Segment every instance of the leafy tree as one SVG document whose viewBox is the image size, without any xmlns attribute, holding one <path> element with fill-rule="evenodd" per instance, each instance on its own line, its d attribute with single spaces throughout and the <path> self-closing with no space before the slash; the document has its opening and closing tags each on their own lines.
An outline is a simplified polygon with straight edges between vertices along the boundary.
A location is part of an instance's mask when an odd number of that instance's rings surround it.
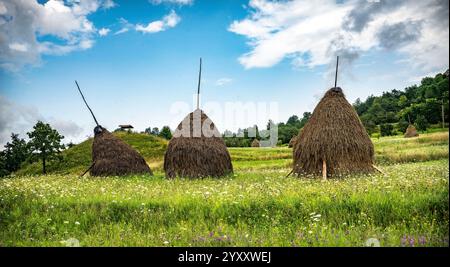
<svg viewBox="0 0 450 267">
<path fill-rule="evenodd" d="M 304 127 L 304 126 L 309 120 L 311 118 L 312 114 L 311 112 L 304 112 L 303 115 L 302 119 L 301 119 L 298 127 L 299 129 Z"/>
<path fill-rule="evenodd" d="M 159 133 L 159 135 L 157 135 L 168 140 L 170 140 L 172 138 L 172 134 L 170 129 L 169 126 L 163 126 L 163 127 Z"/>
<path fill-rule="evenodd" d="M 401 133 L 405 133 L 407 128 L 409 125 L 408 121 L 404 120 L 401 120 L 397 125 L 398 131 Z"/>
<path fill-rule="evenodd" d="M 29 143 L 28 143 L 32 158 L 42 160 L 43 172 L 46 175 L 46 162 L 55 159 L 61 159 L 60 151 L 65 148 L 61 141 L 64 137 L 60 134 L 48 124 L 38 121 L 33 127 L 33 131 L 27 133 L 30 139 Z"/>
<path fill-rule="evenodd" d="M 30 154 L 26 141 L 18 137 L 20 135 L 12 133 L 11 136 L 11 142 L 7 142 L 2 152 L 1 159 L 2 162 L 1 167 L 2 171 L 0 171 L 3 176 L 15 171 L 19 169 L 21 164 L 28 158 Z"/>
<path fill-rule="evenodd" d="M 428 122 L 424 115 L 420 115 L 416 118 L 415 123 L 415 124 L 418 130 L 421 131 L 426 131 L 428 127 Z"/>
<path fill-rule="evenodd" d="M 361 115 L 361 120 L 368 134 L 371 135 L 376 132 L 377 132 L 377 126 L 375 122 L 371 119 L 370 115 L 366 114 L 365 113 L 362 117 Z"/>
<path fill-rule="evenodd" d="M 380 127 L 380 132 L 381 136 L 390 136 L 395 135 L 394 130 L 393 132 L 394 128 L 392 125 L 393 124 L 389 124 L 385 123 L 387 124 L 381 124 Z"/>
<path fill-rule="evenodd" d="M 156 127 L 154 127 L 151 132 L 151 134 L 158 136 L 159 134 L 160 133 L 158 128 Z"/>
<path fill-rule="evenodd" d="M 294 115 L 292 116 L 287 120 L 286 124 L 289 125 L 296 126 L 300 124 L 300 120 L 299 120 L 298 116 Z"/>
</svg>

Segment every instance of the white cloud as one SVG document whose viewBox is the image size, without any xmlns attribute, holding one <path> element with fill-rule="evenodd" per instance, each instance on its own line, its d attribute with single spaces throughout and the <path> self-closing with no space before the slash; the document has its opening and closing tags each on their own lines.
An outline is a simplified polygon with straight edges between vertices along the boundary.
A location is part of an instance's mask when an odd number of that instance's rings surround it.
<svg viewBox="0 0 450 267">
<path fill-rule="evenodd" d="M 119 23 L 121 26 L 120 30 L 118 30 L 113 34 L 116 35 L 117 35 L 128 32 L 130 29 L 134 28 L 134 25 L 130 23 L 125 19 L 123 18 L 119 18 Z"/>
<path fill-rule="evenodd" d="M 69 0 L 65 1 L 57 0 L 50 0 L 42 4 L 39 3 L 35 0 L 1 0 L 0 5 L 0 67 L 13 71 L 19 70 L 26 65 L 37 65 L 40 61 L 41 54 L 61 55 L 72 51 L 90 49 L 94 43 L 94 34 L 96 31 L 94 24 L 86 17 L 101 8 L 106 9 L 113 7 L 115 5 L 113 1 L 107 0 Z M 55 37 L 56 41 L 39 41 L 39 37 L 51 36 Z"/>
<path fill-rule="evenodd" d="M 14 50 L 20 52 L 26 52 L 28 50 L 26 44 L 20 43 L 11 43 L 13 44 L 9 44 L 9 48 L 12 50 Z"/>
<path fill-rule="evenodd" d="M 231 83 L 233 80 L 230 78 L 221 78 L 217 80 L 215 84 L 217 86 L 221 87 Z"/>
<path fill-rule="evenodd" d="M 0 145 L 2 145 L 9 141 L 11 133 L 18 133 L 21 138 L 25 138 L 27 132 L 31 131 L 33 126 L 39 120 L 48 123 L 66 137 L 66 142 L 71 138 L 79 137 L 83 130 L 80 126 L 73 122 L 51 117 L 46 117 L 42 116 L 37 108 L 32 106 L 24 106 L 13 102 L 0 95 Z"/>
<path fill-rule="evenodd" d="M 156 5 L 163 4 L 170 4 L 187 5 L 191 5 L 193 2 L 193 0 L 149 0 L 150 3 Z"/>
<path fill-rule="evenodd" d="M 180 22 L 181 18 L 176 14 L 174 10 L 172 10 L 168 15 L 164 16 L 162 20 L 159 20 L 151 22 L 147 25 L 145 26 L 141 24 L 137 24 L 135 28 L 137 32 L 138 31 L 145 33 L 154 33 L 164 31 L 170 28 L 174 27 Z"/>
<path fill-rule="evenodd" d="M 105 36 L 109 34 L 110 30 L 111 29 L 105 28 L 101 28 L 98 32 L 100 36 Z"/>
<path fill-rule="evenodd" d="M 406 0 L 390 1 L 360 1 L 352 0 L 346 1 L 324 0 L 312 1 L 300 0 L 277 2 L 266 0 L 249 0 L 249 14 L 246 18 L 233 22 L 227 30 L 248 38 L 248 44 L 251 50 L 239 58 L 239 62 L 246 68 L 271 67 L 286 58 L 291 59 L 294 66 L 301 67 L 313 67 L 327 64 L 335 60 L 335 55 L 339 54 L 344 60 L 353 61 L 362 53 L 375 49 L 379 50 L 383 49 L 397 51 L 408 59 L 409 63 L 425 71 L 448 69 L 449 41 L 448 1 L 444 0 L 418 1 L 411 2 Z"/>
</svg>

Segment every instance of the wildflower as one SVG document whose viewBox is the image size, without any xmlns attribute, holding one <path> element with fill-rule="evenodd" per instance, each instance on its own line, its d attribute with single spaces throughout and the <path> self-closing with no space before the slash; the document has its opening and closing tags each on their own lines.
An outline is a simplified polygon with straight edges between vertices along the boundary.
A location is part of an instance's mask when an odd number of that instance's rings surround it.
<svg viewBox="0 0 450 267">
<path fill-rule="evenodd" d="M 76 225 L 80 225 L 80 222 L 76 221 L 75 223 Z"/>
</svg>

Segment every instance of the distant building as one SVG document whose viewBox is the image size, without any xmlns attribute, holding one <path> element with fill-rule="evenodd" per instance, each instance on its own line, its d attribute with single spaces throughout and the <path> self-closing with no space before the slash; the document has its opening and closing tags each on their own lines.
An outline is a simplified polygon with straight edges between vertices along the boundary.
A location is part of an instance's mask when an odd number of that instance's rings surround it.
<svg viewBox="0 0 450 267">
<path fill-rule="evenodd" d="M 130 130 L 134 128 L 132 125 L 119 125 L 120 130 Z"/>
</svg>

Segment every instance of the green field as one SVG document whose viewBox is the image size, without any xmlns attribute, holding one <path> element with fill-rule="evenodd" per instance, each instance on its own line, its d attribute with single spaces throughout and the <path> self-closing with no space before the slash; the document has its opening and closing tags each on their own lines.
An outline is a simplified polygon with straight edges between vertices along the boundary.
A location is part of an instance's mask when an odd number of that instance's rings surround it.
<svg viewBox="0 0 450 267">
<path fill-rule="evenodd" d="M 14 176 L 0 180 L 0 246 L 65 246 L 70 238 L 78 239 L 81 246 L 364 246 L 367 239 L 376 237 L 382 246 L 448 246 L 449 230 L 449 180 L 448 131 L 422 135 L 418 138 L 391 137 L 374 139 L 377 165 L 387 174 L 358 175 L 325 181 L 308 178 L 285 177 L 292 162 L 292 150 L 288 148 L 230 148 L 235 174 L 221 179 L 188 180 L 184 179 L 166 180 L 162 171 L 162 159 L 167 143 L 161 139 L 137 134 L 123 134 L 119 136 L 140 151 L 155 172 L 155 176 L 110 177 L 106 178 L 77 177 L 90 163 L 90 140 L 66 151 L 64 161 L 53 164 L 49 169 L 54 173 L 46 176 L 37 175 L 41 166 L 36 163 L 25 166 Z"/>
</svg>

